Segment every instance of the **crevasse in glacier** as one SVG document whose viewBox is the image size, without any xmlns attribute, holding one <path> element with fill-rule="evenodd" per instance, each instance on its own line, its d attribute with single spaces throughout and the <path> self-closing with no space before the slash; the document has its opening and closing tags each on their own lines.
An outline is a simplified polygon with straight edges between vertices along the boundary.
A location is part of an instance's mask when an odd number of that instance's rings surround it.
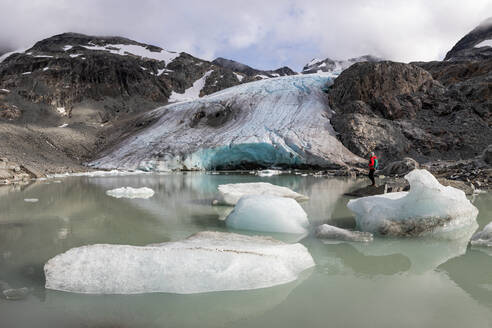
<svg viewBox="0 0 492 328">
<path fill-rule="evenodd" d="M 329 122 L 332 112 L 329 108 L 326 97 L 322 90 L 332 78 L 319 74 L 311 74 L 280 77 L 247 83 L 220 91 L 216 93 L 191 101 L 168 105 L 157 109 L 148 115 L 156 119 L 155 123 L 135 135 L 124 140 L 112 151 L 90 165 L 101 168 L 138 169 L 149 171 L 186 170 L 204 170 L 252 167 L 286 166 L 291 167 L 317 166 L 322 167 L 336 167 L 363 161 L 344 147 L 336 138 L 336 133 Z"/>
<path fill-rule="evenodd" d="M 296 280 L 301 272 L 315 265 L 313 259 L 305 247 L 300 244 L 287 244 L 267 237 L 247 236 L 232 233 L 216 232 L 200 232 L 184 240 L 145 246 L 138 246 L 99 244 L 74 248 L 51 259 L 45 264 L 46 288 L 70 292 L 100 294 L 128 294 L 162 292 L 185 294 L 231 290 L 241 290 L 263 288 L 286 283 Z"/>
<path fill-rule="evenodd" d="M 410 192 L 399 192 L 361 198 L 349 201 L 348 208 L 355 213 L 358 230 L 378 233 L 382 235 L 403 236 L 407 237 L 452 232 L 449 236 L 460 237 L 454 231 L 460 228 L 476 225 L 477 210 L 466 197 L 464 192 L 458 189 L 441 185 L 431 173 L 425 170 L 413 170 L 404 177 L 410 182 Z"/>
<path fill-rule="evenodd" d="M 226 221 L 227 227 L 236 229 L 269 232 L 304 234 L 308 232 L 309 223 L 306 212 L 303 209 L 294 199 L 268 195 L 250 195 L 241 197 L 235 206 L 233 211 L 227 216 Z"/>
</svg>

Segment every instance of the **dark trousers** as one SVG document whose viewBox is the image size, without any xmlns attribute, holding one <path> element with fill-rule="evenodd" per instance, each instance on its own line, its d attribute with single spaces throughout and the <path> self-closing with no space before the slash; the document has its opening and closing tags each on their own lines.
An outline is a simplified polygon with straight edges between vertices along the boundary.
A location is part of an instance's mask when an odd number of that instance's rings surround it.
<svg viewBox="0 0 492 328">
<path fill-rule="evenodd" d="M 369 172 L 369 176 L 368 174 L 370 181 L 371 179 L 372 185 L 375 185 L 375 180 L 374 176 L 375 172 L 375 169 L 370 169 Z"/>
</svg>

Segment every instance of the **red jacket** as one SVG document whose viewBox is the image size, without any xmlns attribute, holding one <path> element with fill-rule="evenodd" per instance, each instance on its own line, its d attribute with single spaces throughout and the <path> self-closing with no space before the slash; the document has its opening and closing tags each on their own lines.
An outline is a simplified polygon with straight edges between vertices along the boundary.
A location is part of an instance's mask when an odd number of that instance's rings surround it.
<svg viewBox="0 0 492 328">
<path fill-rule="evenodd" d="M 369 165 L 369 169 L 374 169 L 375 161 L 377 158 L 378 157 L 374 156 L 370 158 Z"/>
</svg>

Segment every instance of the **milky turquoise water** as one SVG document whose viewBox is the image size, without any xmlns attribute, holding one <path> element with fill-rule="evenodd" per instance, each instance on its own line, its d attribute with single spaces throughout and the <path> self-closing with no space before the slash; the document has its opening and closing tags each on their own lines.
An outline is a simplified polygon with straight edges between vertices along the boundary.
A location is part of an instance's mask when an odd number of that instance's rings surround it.
<svg viewBox="0 0 492 328">
<path fill-rule="evenodd" d="M 258 177 L 249 175 L 174 174 L 113 177 L 74 177 L 40 182 L 24 187 L 0 187 L 0 280 L 15 288 L 28 287 L 33 290 L 26 299 L 19 301 L 0 300 L 0 327 L 300 327 L 492 327 L 492 250 L 468 247 L 467 240 L 404 239 L 377 239 L 368 245 L 351 243 L 324 244 L 309 235 L 300 241 L 308 248 L 316 263 L 316 267 L 308 271 L 296 282 L 265 289 L 235 292 L 220 292 L 189 295 L 159 294 L 127 295 L 84 295 L 45 290 L 43 265 L 50 258 L 73 247 L 97 243 L 143 245 L 182 239 L 196 232 L 206 230 L 228 231 L 221 219 L 224 210 L 210 205 L 219 184 L 241 182 L 265 181 L 285 186 L 309 196 L 310 200 L 302 204 L 313 226 L 328 223 L 344 227 L 354 227 L 354 219 L 345 206 L 349 199 L 342 194 L 367 182 L 358 180 L 292 175 Z M 156 193 L 151 199 L 116 199 L 105 195 L 106 190 L 125 186 L 153 188 Z M 492 219 L 492 194 L 474 196 L 473 202 L 480 210 L 478 221 L 481 228 Z M 288 243 L 297 241 L 291 236 L 275 235 Z M 23 201 L 31 198 L 40 199 L 34 203 Z"/>
</svg>

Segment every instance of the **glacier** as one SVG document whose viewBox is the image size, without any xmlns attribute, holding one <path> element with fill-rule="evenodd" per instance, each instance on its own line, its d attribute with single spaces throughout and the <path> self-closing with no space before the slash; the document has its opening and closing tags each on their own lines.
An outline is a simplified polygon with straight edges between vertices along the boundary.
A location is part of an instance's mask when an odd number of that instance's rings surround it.
<svg viewBox="0 0 492 328">
<path fill-rule="evenodd" d="M 338 140 L 330 122 L 333 112 L 329 109 L 326 96 L 321 89 L 333 80 L 321 74 L 311 74 L 272 78 L 238 85 L 195 100 L 167 105 L 148 113 L 147 119 L 155 121 L 150 126 L 124 140 L 117 146 L 88 165 L 99 168 L 155 171 L 188 170 L 203 170 L 280 167 L 339 167 L 363 162 L 363 160 L 349 151 Z"/>
<path fill-rule="evenodd" d="M 73 248 L 49 260 L 44 267 L 47 289 L 79 293 L 100 294 L 131 294 L 159 292 L 186 294 L 232 290 L 244 290 L 264 288 L 287 283 L 296 280 L 301 272 L 316 265 L 305 247 L 300 244 L 288 244 L 266 237 L 248 236 L 231 233 L 206 231 L 198 233 L 180 241 L 141 246 L 98 244 Z"/>
<path fill-rule="evenodd" d="M 483 230 L 478 232 L 472 236 L 471 240 L 471 244 L 474 246 L 485 246 L 492 247 L 492 222 L 491 222 L 485 226 Z"/>
<path fill-rule="evenodd" d="M 232 211 L 226 218 L 226 226 L 233 229 L 248 230 L 263 232 L 274 232 L 283 233 L 304 234 L 308 232 L 309 224 L 306 213 L 303 209 L 294 199 L 268 195 L 251 195 L 241 197 Z"/>
<path fill-rule="evenodd" d="M 301 202 L 310 199 L 306 196 L 298 193 L 286 187 L 271 184 L 263 182 L 254 182 L 252 183 L 244 183 L 224 184 L 218 186 L 219 194 L 219 199 L 215 200 L 213 204 L 226 205 L 235 205 L 241 197 L 249 195 L 265 195 L 291 198 Z"/>
<path fill-rule="evenodd" d="M 356 222 L 358 230 L 393 236 L 410 237 L 444 233 L 448 233 L 464 227 L 477 226 L 476 220 L 478 210 L 466 197 L 464 192 L 458 189 L 441 185 L 433 175 L 426 170 L 420 170 L 416 169 L 405 175 L 405 179 L 410 183 L 410 192 L 401 192 L 365 197 L 349 201 L 347 206 L 356 216 Z"/>
<path fill-rule="evenodd" d="M 154 195 L 154 191 L 150 188 L 146 187 L 138 188 L 126 187 L 123 187 L 114 189 L 110 190 L 107 190 L 106 193 L 109 196 L 117 198 L 131 198 L 129 199 L 139 198 L 146 199 L 151 197 Z"/>
</svg>

